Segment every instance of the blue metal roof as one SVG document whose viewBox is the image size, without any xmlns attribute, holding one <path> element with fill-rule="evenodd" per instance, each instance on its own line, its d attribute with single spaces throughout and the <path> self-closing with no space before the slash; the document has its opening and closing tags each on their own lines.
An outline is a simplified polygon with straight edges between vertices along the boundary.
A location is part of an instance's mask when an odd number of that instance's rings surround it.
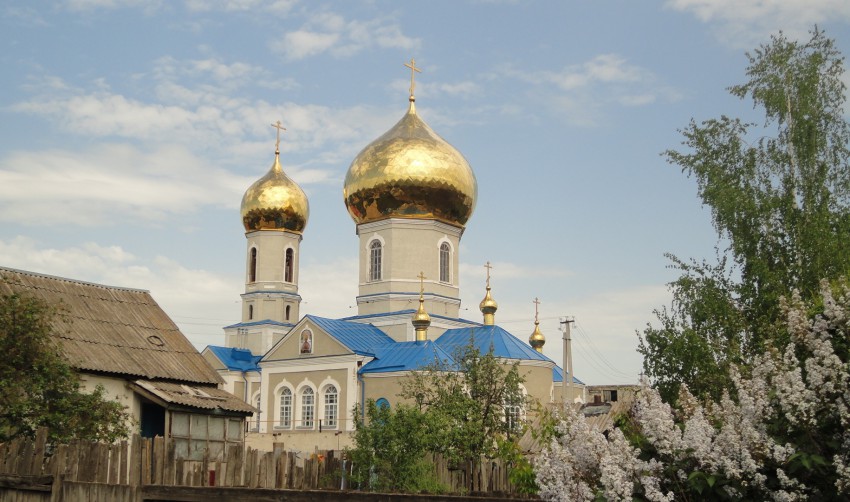
<svg viewBox="0 0 850 502">
<path fill-rule="evenodd" d="M 260 371 L 258 363 L 263 356 L 255 356 L 247 349 L 216 346 L 211 345 L 206 347 L 230 370 L 241 371 Z"/>
<path fill-rule="evenodd" d="M 245 327 L 263 325 L 273 325 L 287 327 L 293 327 L 295 324 L 275 321 L 268 319 L 264 320 L 246 322 L 242 322 L 227 326 L 223 327 L 225 329 L 237 327 Z"/>
<path fill-rule="evenodd" d="M 308 315 L 306 317 L 338 341 L 357 354 L 373 356 L 378 348 L 388 344 L 397 343 L 382 331 L 371 324 L 367 324 L 337 320 Z"/>
<path fill-rule="evenodd" d="M 360 369 L 358 373 L 363 374 L 419 370 L 438 362 L 445 364 L 451 369 L 457 367 L 451 357 L 433 341 L 428 340 L 423 342 L 398 342 L 381 347 L 376 350 L 375 358 Z"/>
<path fill-rule="evenodd" d="M 563 376 L 564 372 L 562 368 L 556 365 L 553 369 L 553 382 L 564 382 Z M 584 385 L 584 383 L 575 377 L 573 375 L 573 383 L 576 384 Z"/>
<path fill-rule="evenodd" d="M 406 309 L 392 312 L 369 314 L 351 316 L 339 319 L 343 321 L 349 321 L 359 319 L 366 319 L 382 317 L 399 315 L 403 314 L 407 315 L 412 314 L 417 310 L 414 309 Z M 467 320 L 467 319 L 444 316 L 437 314 L 430 313 L 430 318 L 439 318 L 463 323 L 477 326 L 481 326 L 481 323 L 474 321 Z"/>
<path fill-rule="evenodd" d="M 467 328 L 458 328 L 445 331 L 435 342 L 449 354 L 454 354 L 472 342 L 475 347 L 483 354 L 488 353 L 492 347 L 494 356 L 507 359 L 528 360 L 553 361 L 541 353 L 536 351 L 513 335 L 499 326 L 490 325 Z"/>
</svg>

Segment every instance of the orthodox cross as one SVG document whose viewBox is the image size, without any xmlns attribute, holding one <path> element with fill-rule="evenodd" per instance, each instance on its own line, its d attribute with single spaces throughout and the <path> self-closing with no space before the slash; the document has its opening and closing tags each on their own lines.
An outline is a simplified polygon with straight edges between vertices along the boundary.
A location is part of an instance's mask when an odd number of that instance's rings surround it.
<svg viewBox="0 0 850 502">
<path fill-rule="evenodd" d="M 420 271 L 420 274 L 417 276 L 420 280 L 420 295 L 424 294 L 424 280 L 426 277 L 424 276 L 424 272 Z"/>
<path fill-rule="evenodd" d="M 490 270 L 493 268 L 489 261 L 485 264 L 486 271 L 486 275 L 487 279 L 486 280 L 486 284 L 487 288 L 490 288 Z"/>
<path fill-rule="evenodd" d="M 415 65 L 415 61 L 412 57 L 410 63 L 405 63 L 404 66 L 411 69 L 411 73 L 410 96 L 413 97 L 415 88 L 415 73 L 421 73 L 421 69 L 417 68 Z"/>
<path fill-rule="evenodd" d="M 538 323 L 538 307 L 540 303 L 541 303 L 537 297 L 536 296 L 533 302 L 535 305 L 535 323 Z"/>
<path fill-rule="evenodd" d="M 280 134 L 281 130 L 286 131 L 286 128 L 283 127 L 280 120 L 279 120 L 275 123 L 270 125 L 273 127 L 277 129 L 276 136 L 276 152 L 279 152 L 280 136 Z"/>
</svg>

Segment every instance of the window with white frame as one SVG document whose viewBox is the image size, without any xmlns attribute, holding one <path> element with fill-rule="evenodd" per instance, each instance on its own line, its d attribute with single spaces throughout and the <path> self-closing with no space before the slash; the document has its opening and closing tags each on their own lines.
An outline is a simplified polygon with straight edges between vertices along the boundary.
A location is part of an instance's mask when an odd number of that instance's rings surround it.
<svg viewBox="0 0 850 502">
<path fill-rule="evenodd" d="M 330 385 L 326 387 L 324 394 L 324 417 L 323 426 L 329 428 L 336 428 L 338 420 L 338 409 L 339 397 L 337 388 L 333 385 Z"/>
<path fill-rule="evenodd" d="M 301 392 L 301 427 L 308 428 L 314 428 L 315 410 L 315 394 L 312 388 L 306 386 Z"/>
<path fill-rule="evenodd" d="M 370 245 L 370 264 L 369 281 L 379 281 L 382 277 L 381 269 L 382 265 L 382 243 L 378 240 L 373 240 Z"/>
<path fill-rule="evenodd" d="M 292 415 L 293 407 L 292 392 L 289 388 L 285 387 L 281 390 L 280 397 L 280 412 L 279 427 L 286 428 L 290 428 L 292 424 Z"/>
<path fill-rule="evenodd" d="M 441 282 L 450 282 L 451 247 L 448 243 L 444 242 L 440 247 L 439 266 L 439 276 Z"/>
</svg>

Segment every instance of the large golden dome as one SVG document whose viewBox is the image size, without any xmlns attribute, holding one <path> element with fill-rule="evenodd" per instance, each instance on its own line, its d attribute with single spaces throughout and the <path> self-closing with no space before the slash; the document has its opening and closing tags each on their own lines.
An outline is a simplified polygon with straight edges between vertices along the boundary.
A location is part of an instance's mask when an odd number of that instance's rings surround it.
<svg viewBox="0 0 850 502">
<path fill-rule="evenodd" d="M 347 173 L 344 186 L 345 205 L 357 225 L 388 218 L 437 219 L 463 228 L 473 212 L 477 196 L 477 182 L 469 164 L 460 152 L 434 132 L 416 113 L 412 98 L 408 112 L 394 127 L 362 150 L 353 161 Z"/>
<path fill-rule="evenodd" d="M 276 150 L 274 163 L 268 173 L 251 185 L 244 194 L 241 205 L 241 216 L 246 231 L 265 230 L 277 230 L 302 234 L 309 216 L 309 206 L 307 198 L 301 187 L 286 175 L 281 168 L 278 151 Z"/>
</svg>

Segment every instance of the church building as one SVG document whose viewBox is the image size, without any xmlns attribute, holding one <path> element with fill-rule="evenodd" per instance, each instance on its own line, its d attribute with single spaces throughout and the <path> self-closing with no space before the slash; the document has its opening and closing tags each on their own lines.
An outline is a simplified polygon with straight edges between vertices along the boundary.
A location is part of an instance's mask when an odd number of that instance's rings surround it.
<svg viewBox="0 0 850 502">
<path fill-rule="evenodd" d="M 417 114 L 414 95 L 415 62 L 411 61 L 411 84 L 408 110 L 397 124 L 367 146 L 353 159 L 344 181 L 343 197 L 359 238 L 359 290 L 356 316 L 337 319 L 300 314 L 299 276 L 300 246 L 309 217 L 309 203 L 303 190 L 283 172 L 280 162 L 280 121 L 272 168 L 246 191 L 240 208 L 246 237 L 245 281 L 241 322 L 225 327 L 225 346 L 208 346 L 202 353 L 226 382 L 225 388 L 258 409 L 249 426 L 248 444 L 268 448 L 275 442 L 295 449 L 333 448 L 348 445 L 355 426 L 354 407 L 371 399 L 390 408 L 398 403 L 403 378 L 438 361 L 450 364 L 458 349 L 473 343 L 482 353 L 490 352 L 507 363 L 519 362 L 526 395 L 546 405 L 562 398 L 563 370 L 541 352 L 545 340 L 536 320 L 528 344 L 494 323 L 498 305 L 491 295 L 489 263 L 484 299 L 480 303 L 482 322 L 460 318 L 459 249 L 463 232 L 475 208 L 477 193 L 476 175 L 462 154 L 433 131 Z M 584 385 L 573 377 L 569 400 L 584 400 Z"/>
</svg>

